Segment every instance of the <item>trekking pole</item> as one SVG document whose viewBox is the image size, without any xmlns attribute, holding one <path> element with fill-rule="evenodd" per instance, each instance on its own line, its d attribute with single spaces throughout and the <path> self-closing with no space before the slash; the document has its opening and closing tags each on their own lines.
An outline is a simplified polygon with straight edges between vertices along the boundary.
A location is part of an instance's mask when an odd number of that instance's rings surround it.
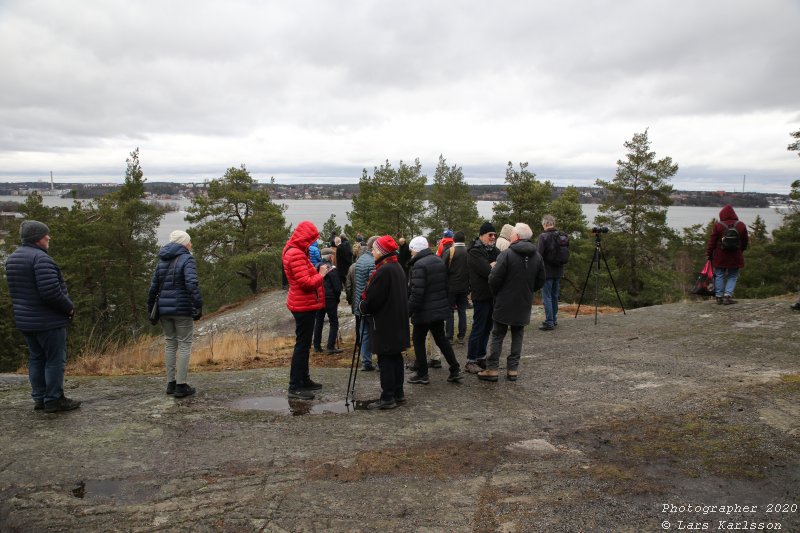
<svg viewBox="0 0 800 533">
<path fill-rule="evenodd" d="M 360 358 L 361 333 L 360 328 L 356 331 L 354 345 L 349 374 L 345 402 L 345 406 L 348 407 L 354 394 L 356 377 L 358 372 L 357 363 L 357 358 Z M 363 322 L 364 318 L 362 315 L 362 320 L 360 326 L 363 327 Z"/>
</svg>

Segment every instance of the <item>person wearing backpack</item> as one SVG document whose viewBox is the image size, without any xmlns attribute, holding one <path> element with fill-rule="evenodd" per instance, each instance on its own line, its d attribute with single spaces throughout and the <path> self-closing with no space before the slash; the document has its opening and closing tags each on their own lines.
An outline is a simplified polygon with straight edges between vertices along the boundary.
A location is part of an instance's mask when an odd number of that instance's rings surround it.
<svg viewBox="0 0 800 533">
<path fill-rule="evenodd" d="M 563 276 L 564 268 L 569 258 L 569 235 L 556 229 L 556 222 L 553 215 L 547 214 L 542 217 L 543 232 L 539 236 L 537 248 L 543 259 L 546 275 L 546 279 L 542 291 L 542 297 L 545 314 L 545 319 L 539 329 L 545 331 L 553 330 L 557 325 L 558 304 L 560 293 L 560 280 Z"/>
<path fill-rule="evenodd" d="M 729 305 L 737 302 L 732 299 L 740 268 L 744 268 L 744 260 L 743 253 L 748 247 L 749 239 L 746 225 L 740 221 L 731 205 L 727 205 L 719 212 L 719 221 L 714 224 L 707 248 L 707 258 L 711 261 L 714 268 L 715 282 L 715 294 L 717 304 Z"/>
</svg>

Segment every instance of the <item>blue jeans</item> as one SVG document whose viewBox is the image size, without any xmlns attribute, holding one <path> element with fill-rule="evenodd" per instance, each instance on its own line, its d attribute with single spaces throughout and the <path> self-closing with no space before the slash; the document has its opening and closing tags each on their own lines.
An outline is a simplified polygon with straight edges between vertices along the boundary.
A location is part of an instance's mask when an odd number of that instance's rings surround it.
<svg viewBox="0 0 800 533">
<path fill-rule="evenodd" d="M 545 324 L 551 326 L 555 326 L 557 322 L 558 303 L 560 292 L 560 278 L 546 278 L 545 282 L 542 289 L 542 293 L 543 305 L 545 313 Z"/>
<path fill-rule="evenodd" d="M 31 395 L 34 401 L 40 400 L 46 402 L 51 402 L 57 400 L 63 396 L 64 373 L 66 361 L 66 350 L 67 328 L 63 327 L 44 331 L 34 332 L 22 332 L 29 349 L 29 358 L 28 365 L 29 379 L 32 389 Z"/>
<path fill-rule="evenodd" d="M 493 300 L 486 301 L 473 301 L 473 313 L 472 330 L 468 341 L 467 354 L 467 362 L 473 362 L 486 357 L 488 340 L 492 329 L 493 323 L 492 317 L 493 309 Z"/>
<path fill-rule="evenodd" d="M 316 311 L 310 311 L 306 312 L 292 312 L 296 323 L 296 342 L 294 348 L 291 362 L 289 388 L 292 390 L 302 388 L 303 384 L 310 379 L 309 368 L 309 359 L 313 333 L 315 324 Z"/>
<path fill-rule="evenodd" d="M 716 268 L 714 273 L 715 277 L 715 297 L 721 297 L 725 296 L 732 297 L 739 274 L 739 268 Z"/>
<path fill-rule="evenodd" d="M 467 293 L 452 294 L 448 294 L 448 302 L 450 307 L 450 311 L 446 320 L 446 336 L 448 339 L 452 339 L 454 334 L 454 321 L 453 310 L 457 308 L 458 316 L 458 338 L 462 339 L 466 336 L 467 322 L 466 314 L 467 304 Z"/>
<path fill-rule="evenodd" d="M 362 366 L 373 366 L 370 341 L 369 326 L 368 319 L 362 316 L 360 321 L 361 333 L 361 340 L 360 351 Z"/>
</svg>

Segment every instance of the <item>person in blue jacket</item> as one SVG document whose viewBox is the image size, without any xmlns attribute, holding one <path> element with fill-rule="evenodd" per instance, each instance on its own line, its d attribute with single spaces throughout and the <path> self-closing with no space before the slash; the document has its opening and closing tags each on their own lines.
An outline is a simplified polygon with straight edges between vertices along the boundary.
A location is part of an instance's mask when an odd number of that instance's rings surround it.
<svg viewBox="0 0 800 533">
<path fill-rule="evenodd" d="M 16 325 L 21 332 L 29 348 L 28 370 L 35 410 L 43 410 L 49 414 L 77 409 L 82 402 L 64 397 L 64 375 L 66 360 L 67 327 L 74 315 L 74 305 L 70 298 L 60 269 L 48 252 L 51 238 L 48 226 L 41 222 L 27 219 L 20 225 L 20 237 L 23 244 L 8 257 L 5 267 Z"/>
<path fill-rule="evenodd" d="M 152 312 L 154 306 L 158 306 L 159 319 L 165 335 L 165 362 L 167 377 L 167 385 L 166 394 L 179 398 L 194 394 L 196 390 L 186 382 L 192 343 L 193 323 L 202 316 L 203 301 L 200 291 L 195 260 L 191 253 L 192 246 L 190 236 L 185 231 L 175 230 L 170 234 L 169 241 L 159 252 L 159 261 L 153 274 L 148 296 L 148 313 Z"/>
<path fill-rule="evenodd" d="M 313 241 L 310 246 L 308 252 L 309 258 L 313 266 L 316 268 L 318 267 L 322 260 L 321 253 L 317 241 Z"/>
</svg>

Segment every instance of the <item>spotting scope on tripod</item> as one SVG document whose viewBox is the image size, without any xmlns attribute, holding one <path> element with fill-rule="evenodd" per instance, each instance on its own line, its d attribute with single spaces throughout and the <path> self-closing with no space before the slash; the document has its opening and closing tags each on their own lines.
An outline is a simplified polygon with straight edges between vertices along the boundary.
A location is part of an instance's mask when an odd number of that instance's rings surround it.
<svg viewBox="0 0 800 533">
<path fill-rule="evenodd" d="M 595 325 L 597 324 L 598 314 L 598 297 L 599 293 L 600 263 L 602 259 L 620 305 L 624 314 L 626 314 L 623 304 L 615 284 L 609 267 L 604 254 L 602 247 L 601 235 L 609 232 L 608 227 L 595 227 L 590 230 L 595 236 L 595 245 L 593 255 L 582 290 L 575 316 L 577 318 L 584 296 L 589 279 L 594 272 L 595 285 L 594 288 L 594 308 L 595 306 L 594 321 Z"/>
</svg>

